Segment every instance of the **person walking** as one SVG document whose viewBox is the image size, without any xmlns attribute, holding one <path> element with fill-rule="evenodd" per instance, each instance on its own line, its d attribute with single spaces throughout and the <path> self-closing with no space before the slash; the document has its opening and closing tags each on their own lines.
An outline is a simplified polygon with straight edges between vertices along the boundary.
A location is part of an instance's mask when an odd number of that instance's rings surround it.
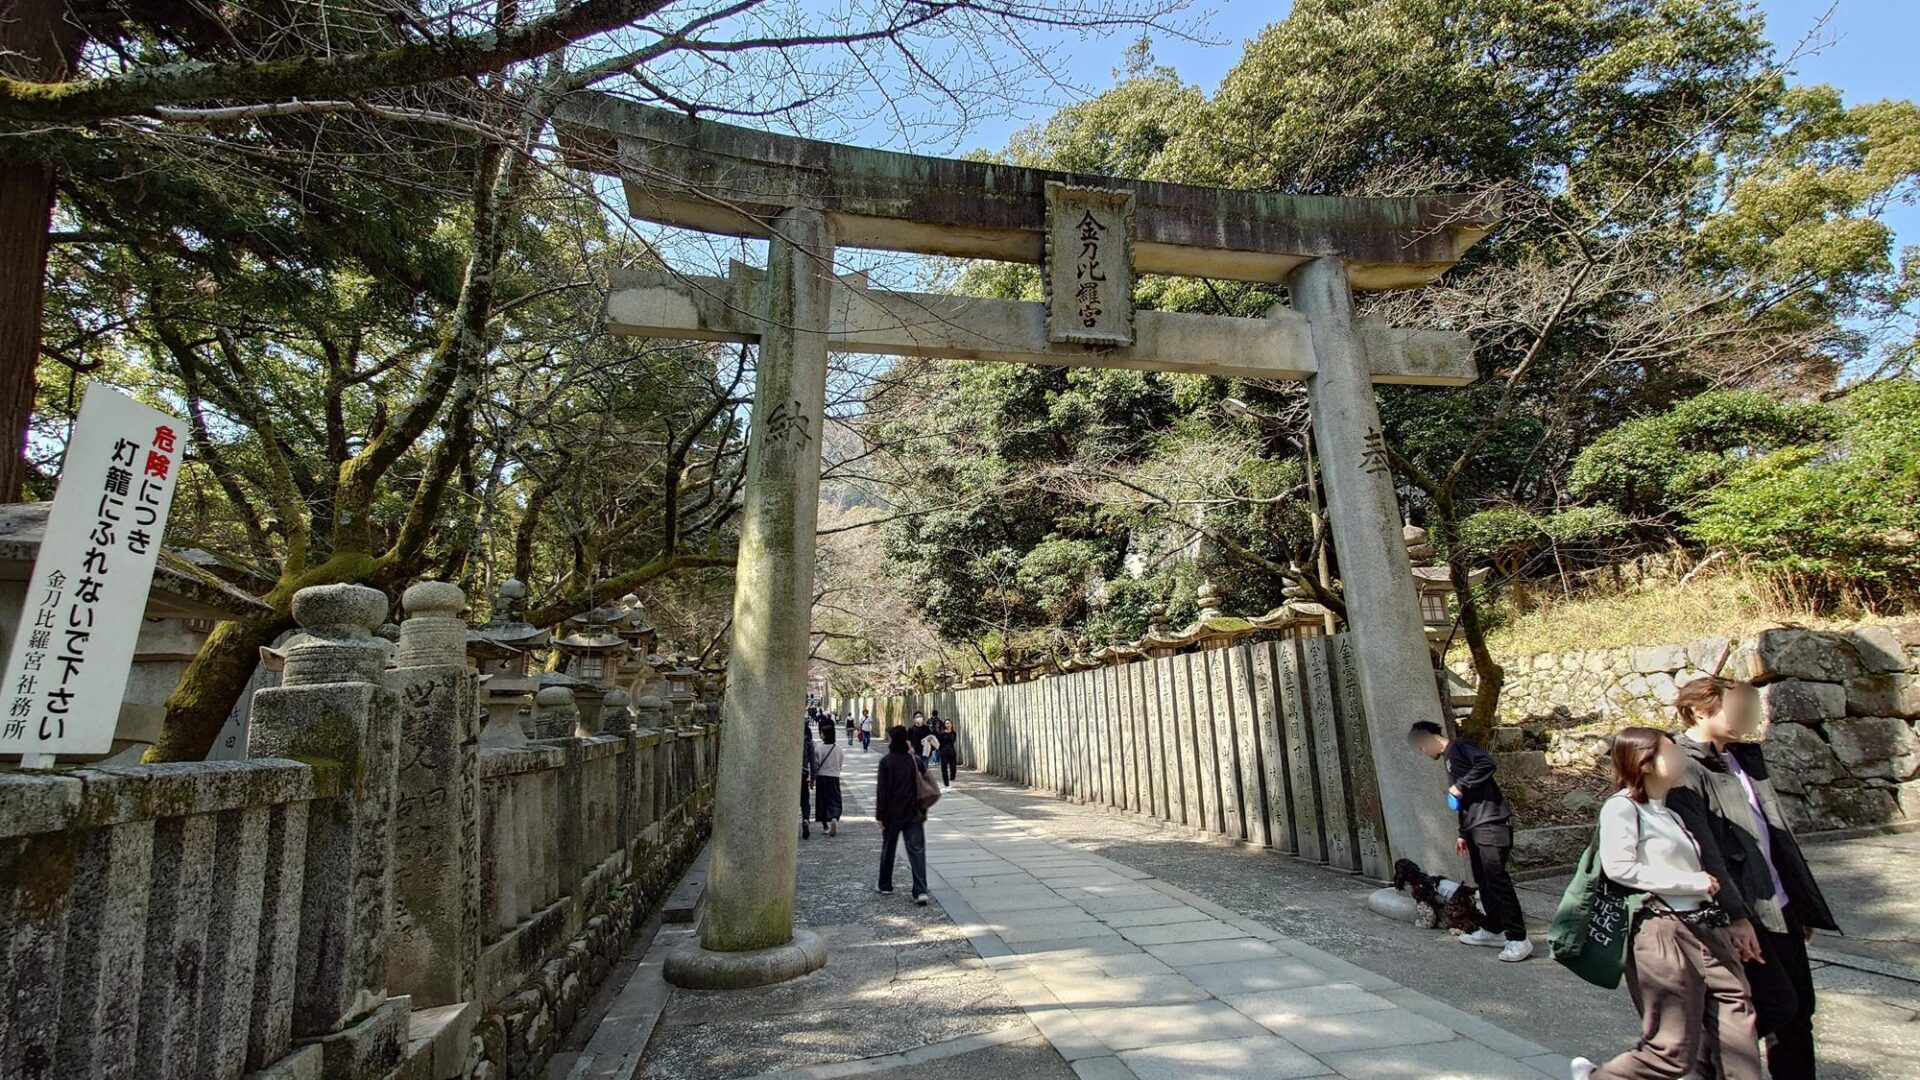
<svg viewBox="0 0 1920 1080">
<path fill-rule="evenodd" d="M 922 713 L 916 710 L 912 718 L 912 725 L 907 729 L 910 751 L 915 757 L 919 768 L 924 771 L 928 766 L 931 747 L 929 741 L 932 735 L 932 731 L 925 721 Z"/>
<path fill-rule="evenodd" d="M 843 760 L 843 749 L 836 741 L 836 726 L 831 717 L 822 717 L 819 723 L 819 738 L 813 747 L 815 790 L 814 794 L 815 818 L 828 836 L 837 836 L 837 822 L 842 816 L 841 780 Z"/>
<path fill-rule="evenodd" d="M 1698 841 L 1704 868 L 1722 883 L 1717 900 L 1733 921 L 1728 931 L 1750 984 L 1760 1036 L 1768 1038 L 1767 1065 L 1772 1080 L 1814 1080 L 1816 1073 L 1813 1023 L 1816 1001 L 1807 947 L 1815 928 L 1838 931 L 1836 920 L 1788 825 L 1761 746 L 1751 741 L 1760 724 L 1759 694 L 1749 683 L 1709 675 L 1684 684 L 1676 694 L 1675 709 L 1685 729 L 1675 741 L 1687 760 L 1686 781 L 1667 795 L 1667 804 Z M 1717 1074 L 1703 1067 L 1701 1080 L 1716 1080 Z"/>
<path fill-rule="evenodd" d="M 811 794 L 815 784 L 814 738 L 813 733 L 817 718 L 817 710 L 809 705 L 803 729 L 803 747 L 800 804 L 801 816 L 800 823 L 801 839 L 810 839 L 809 821 L 812 817 Z"/>
<path fill-rule="evenodd" d="M 858 733 L 863 752 L 870 752 L 874 721 L 870 712 L 863 710 L 858 720 Z"/>
<path fill-rule="evenodd" d="M 1458 816 L 1457 852 L 1467 856 L 1486 917 L 1486 926 L 1457 936 L 1461 943 L 1501 948 L 1500 961 L 1522 962 L 1534 953 L 1517 893 L 1506 866 L 1512 849 L 1511 809 L 1494 777 L 1496 766 L 1491 754 L 1461 736 L 1448 737 L 1436 722 L 1424 721 L 1413 723 L 1407 737 L 1411 746 L 1435 760 L 1443 760 L 1451 781 L 1447 800 Z"/>
<path fill-rule="evenodd" d="M 1715 1075 L 1731 1080 L 1761 1080 L 1760 1051 L 1749 985 L 1728 929 L 1727 913 L 1712 900 L 1727 890 L 1720 878 L 1704 869 L 1697 840 L 1665 803 L 1670 792 L 1684 785 L 1689 769 L 1688 757 L 1669 734 L 1645 727 L 1628 727 L 1617 734 L 1611 752 L 1612 775 L 1620 787 L 1601 807 L 1597 856 L 1607 878 L 1619 887 L 1649 894 L 1631 928 L 1625 971 L 1629 992 L 1642 1019 L 1642 1035 L 1634 1047 L 1599 1066 L 1584 1057 L 1572 1060 L 1572 1080 L 1679 1080 L 1710 1059 Z M 1709 1046 L 1708 1030 L 1718 1035 Z"/>
<path fill-rule="evenodd" d="M 889 732 L 889 751 L 878 764 L 875 816 L 883 828 L 883 846 L 879 871 L 878 892 L 890 895 L 893 891 L 893 876 L 897 845 L 904 839 L 912 880 L 913 897 L 916 904 L 925 906 L 930 900 L 926 874 L 924 822 L 928 816 L 920 804 L 918 780 L 923 770 L 912 751 L 907 728 L 895 725 Z"/>
<path fill-rule="evenodd" d="M 957 774 L 958 762 L 957 733 L 951 719 L 940 721 L 935 734 L 938 744 L 938 755 L 943 785 L 950 788 Z"/>
<path fill-rule="evenodd" d="M 849 745 L 855 738 L 857 723 L 857 717 L 850 711 L 845 717 L 844 724 Z"/>
</svg>

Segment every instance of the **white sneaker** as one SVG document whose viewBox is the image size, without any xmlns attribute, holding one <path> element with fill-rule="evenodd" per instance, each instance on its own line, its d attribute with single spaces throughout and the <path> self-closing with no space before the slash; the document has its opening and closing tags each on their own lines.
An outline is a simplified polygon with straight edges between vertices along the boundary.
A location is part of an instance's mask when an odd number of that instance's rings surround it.
<svg viewBox="0 0 1920 1080">
<path fill-rule="evenodd" d="M 1502 947 L 1507 943 L 1503 935 L 1482 928 L 1474 931 L 1457 935 L 1457 940 L 1463 944 L 1492 947 Z"/>
<path fill-rule="evenodd" d="M 925 906 L 930 902 L 930 896 L 926 894 L 922 893 L 914 895 L 914 901 L 916 905 Z"/>
<path fill-rule="evenodd" d="M 1570 1069 L 1571 1080 L 1587 1080 L 1597 1070 L 1598 1066 L 1595 1062 L 1584 1057 L 1577 1057 L 1571 1060 Z"/>
<path fill-rule="evenodd" d="M 1503 947 L 1498 959 L 1504 962 L 1519 962 L 1528 959 L 1533 953 L 1534 947 L 1531 941 L 1523 939 L 1518 941 L 1508 941 Z"/>
</svg>

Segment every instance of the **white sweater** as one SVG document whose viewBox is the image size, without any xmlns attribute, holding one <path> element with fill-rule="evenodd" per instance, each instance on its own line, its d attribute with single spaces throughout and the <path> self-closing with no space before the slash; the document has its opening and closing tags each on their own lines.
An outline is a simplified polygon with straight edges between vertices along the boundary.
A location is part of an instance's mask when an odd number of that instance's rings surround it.
<svg viewBox="0 0 1920 1080">
<path fill-rule="evenodd" d="M 1708 897 L 1708 875 L 1702 870 L 1697 845 L 1682 823 L 1663 805 L 1656 803 L 1636 803 L 1622 790 L 1606 800 L 1600 813 L 1599 850 L 1601 865 L 1608 878 L 1623 887 L 1655 894 L 1675 910 L 1696 910 Z"/>
<path fill-rule="evenodd" d="M 837 743 L 816 742 L 813 749 L 816 767 L 816 776 L 838 778 L 842 775 L 843 753 L 842 747 Z"/>
</svg>

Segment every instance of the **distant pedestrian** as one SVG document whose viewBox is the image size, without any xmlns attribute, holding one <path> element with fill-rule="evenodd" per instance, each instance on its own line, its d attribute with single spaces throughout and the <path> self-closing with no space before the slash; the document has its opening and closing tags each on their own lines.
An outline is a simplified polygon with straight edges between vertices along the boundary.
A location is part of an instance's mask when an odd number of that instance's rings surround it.
<svg viewBox="0 0 1920 1080">
<path fill-rule="evenodd" d="M 1597 855 L 1607 879 L 1620 888 L 1648 894 L 1634 921 L 1626 959 L 1627 986 L 1642 1019 L 1642 1034 L 1634 1048 L 1599 1066 L 1584 1057 L 1572 1060 L 1572 1080 L 1679 1080 L 1699 1067 L 1727 1080 L 1760 1080 L 1760 1051 L 1749 987 L 1730 934 L 1726 912 L 1711 900 L 1723 884 L 1704 868 L 1695 838 L 1663 801 L 1670 791 L 1685 784 L 1688 759 L 1670 735 L 1648 728 L 1631 726 L 1617 733 L 1611 752 L 1613 775 L 1621 789 L 1602 804 Z M 1718 1035 L 1711 1046 L 1706 1042 L 1709 1029 Z"/>
<path fill-rule="evenodd" d="M 1667 804 L 1698 842 L 1704 868 L 1721 882 L 1717 901 L 1732 921 L 1727 933 L 1744 964 L 1761 1038 L 1771 1037 L 1766 1061 L 1771 1080 L 1814 1080 L 1816 1073 L 1813 1020 L 1817 1000 L 1806 946 L 1816 928 L 1838 931 L 1836 920 L 1793 835 L 1770 776 L 1762 745 L 1753 741 L 1761 720 L 1758 692 L 1745 682 L 1709 675 L 1686 682 L 1675 697 L 1676 712 L 1687 729 L 1675 739 L 1687 762 L 1686 776 L 1667 797 Z M 1703 1063 L 1701 1080 L 1715 1080 L 1715 1074 Z"/>
<path fill-rule="evenodd" d="M 957 741 L 957 732 L 952 721 L 948 719 L 940 722 L 936 734 L 938 745 L 938 757 L 944 786 L 950 787 L 956 776 L 959 763 Z"/>
<path fill-rule="evenodd" d="M 845 726 L 848 743 L 851 743 L 855 738 L 857 723 L 857 719 L 854 713 L 850 711 L 845 717 Z"/>
<path fill-rule="evenodd" d="M 858 726 L 859 741 L 864 752 L 870 752 L 870 747 L 874 725 L 874 721 L 870 712 L 864 710 L 859 717 Z"/>
<path fill-rule="evenodd" d="M 883 840 L 878 887 L 880 894 L 892 894 L 896 846 L 904 839 L 912 880 L 913 897 L 916 904 L 925 905 L 930 900 L 926 871 L 924 823 L 928 815 L 919 801 L 919 781 L 922 771 L 912 752 L 908 729 L 897 725 L 889 730 L 889 751 L 879 763 L 874 815 L 883 827 Z"/>
<path fill-rule="evenodd" d="M 1467 856 L 1487 919 L 1483 928 L 1457 936 L 1461 943 L 1501 948 L 1500 961 L 1524 962 L 1534 951 L 1526 930 L 1523 912 L 1507 867 L 1512 845 L 1511 811 L 1494 777 L 1495 763 L 1491 754 L 1461 736 L 1448 737 L 1439 725 L 1428 720 L 1413 723 L 1407 737 L 1410 744 L 1431 759 L 1443 760 L 1451 781 L 1447 800 L 1458 816 L 1457 852 Z"/>
<path fill-rule="evenodd" d="M 800 823 L 801 839 L 810 839 L 809 821 L 812 817 L 811 795 L 815 782 L 814 738 L 813 734 L 817 718 L 817 710 L 809 705 L 806 721 L 803 725 L 803 744 L 800 801 L 801 818 Z"/>
<path fill-rule="evenodd" d="M 836 743 L 836 727 L 830 717 L 823 717 L 819 724 L 820 739 L 813 745 L 815 791 L 814 795 L 815 817 L 829 836 L 837 836 L 837 821 L 842 817 L 841 777 L 843 760 L 843 748 Z"/>
<path fill-rule="evenodd" d="M 907 730 L 907 735 L 910 746 L 910 752 L 915 756 L 918 767 L 923 771 L 927 768 L 930 756 L 933 732 L 925 721 L 921 712 L 915 711 L 912 718 L 912 724 Z"/>
</svg>

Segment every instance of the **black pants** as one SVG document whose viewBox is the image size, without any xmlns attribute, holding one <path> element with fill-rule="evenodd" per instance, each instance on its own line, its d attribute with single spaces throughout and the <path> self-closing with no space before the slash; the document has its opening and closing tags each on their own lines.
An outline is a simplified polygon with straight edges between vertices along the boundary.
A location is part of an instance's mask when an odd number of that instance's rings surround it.
<svg viewBox="0 0 1920 1080">
<path fill-rule="evenodd" d="M 942 777 L 945 784 L 950 785 L 957 775 L 957 760 L 955 755 L 948 751 L 943 750 L 940 755 L 940 761 Z"/>
<path fill-rule="evenodd" d="M 823 776 L 816 778 L 815 802 L 817 809 L 815 819 L 823 824 L 839 820 L 842 815 L 842 804 L 840 778 L 836 776 Z"/>
<path fill-rule="evenodd" d="M 913 895 L 928 894 L 926 867 L 924 823 L 916 822 L 900 826 L 884 826 L 883 847 L 880 867 L 879 886 L 882 891 L 892 891 L 897 842 L 904 836 L 907 855 L 911 873 Z"/>
<path fill-rule="evenodd" d="M 1495 836 L 1476 836 L 1468 840 L 1468 852 L 1473 876 L 1487 920 L 1485 928 L 1492 932 L 1501 933 L 1510 941 L 1526 940 L 1527 934 L 1523 912 L 1507 867 L 1511 846 L 1510 838 Z"/>
<path fill-rule="evenodd" d="M 1784 911 L 1788 933 L 1775 933 L 1755 925 L 1765 963 L 1746 962 L 1743 966 L 1750 986 L 1757 1019 L 1757 1027 L 1762 1040 L 1772 1037 L 1767 1050 L 1767 1064 L 1771 1080 L 1816 1080 L 1813 1027 L 1816 999 L 1803 929 L 1789 905 Z M 1696 1071 L 1703 1080 L 1718 1080 L 1709 1060 L 1703 1060 Z"/>
</svg>

